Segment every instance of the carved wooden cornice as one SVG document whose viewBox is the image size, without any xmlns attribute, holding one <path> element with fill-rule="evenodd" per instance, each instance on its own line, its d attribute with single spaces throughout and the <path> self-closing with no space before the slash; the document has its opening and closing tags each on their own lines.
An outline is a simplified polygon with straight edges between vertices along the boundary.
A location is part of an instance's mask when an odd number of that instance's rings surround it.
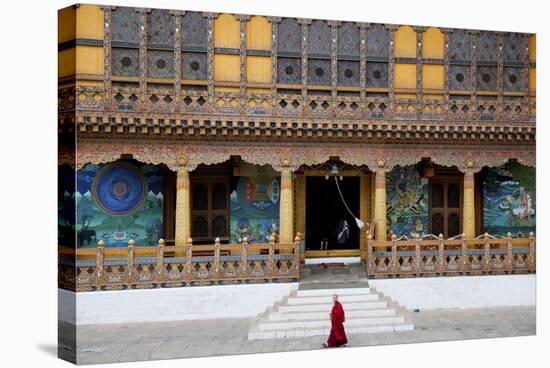
<svg viewBox="0 0 550 368">
<path fill-rule="evenodd" d="M 189 115 L 182 119 L 180 115 L 168 115 L 135 113 L 119 114 L 99 114 L 92 112 L 80 112 L 76 114 L 77 128 L 81 136 L 118 135 L 123 134 L 129 138 L 136 137 L 147 138 L 149 134 L 158 137 L 179 137 L 216 140 L 223 139 L 242 139 L 255 141 L 268 140 L 304 140 L 317 139 L 325 141 L 358 141 L 367 142 L 388 140 L 406 143 L 418 141 L 441 142 L 476 142 L 486 145 L 509 143 L 535 145 L 536 127 L 533 123 L 518 122 L 513 125 L 504 125 L 499 122 L 471 122 L 455 123 L 429 122 L 414 120 L 368 120 L 359 122 L 346 120 L 273 117 L 243 116 L 211 116 L 207 119 L 200 115 Z M 62 130 L 65 122 L 60 121 L 59 125 Z"/>
<path fill-rule="evenodd" d="M 79 169 L 90 163 L 102 164 L 114 161 L 126 154 L 141 162 L 153 164 L 164 164 L 176 172 L 180 166 L 178 159 L 185 156 L 187 169 L 191 171 L 201 164 L 209 165 L 225 162 L 232 156 L 239 156 L 248 163 L 260 165 L 270 165 L 279 172 L 285 167 L 295 171 L 302 165 L 311 166 L 323 163 L 336 156 L 345 163 L 360 166 L 366 166 L 373 171 L 388 171 L 397 166 L 406 166 L 415 164 L 428 157 L 435 163 L 444 166 L 455 166 L 461 171 L 479 172 L 485 166 L 489 167 L 500 166 L 512 158 L 524 165 L 534 167 L 536 163 L 536 156 L 534 148 L 530 149 L 510 147 L 503 147 L 495 149 L 484 149 L 477 147 L 439 147 L 420 145 L 405 148 L 399 145 L 354 145 L 344 146 L 332 144 L 321 145 L 307 144 L 296 145 L 236 144 L 221 143 L 214 145 L 202 143 L 172 141 L 168 142 L 113 140 L 79 140 L 75 161 L 74 151 L 60 150 L 59 163 L 76 164 Z"/>
</svg>

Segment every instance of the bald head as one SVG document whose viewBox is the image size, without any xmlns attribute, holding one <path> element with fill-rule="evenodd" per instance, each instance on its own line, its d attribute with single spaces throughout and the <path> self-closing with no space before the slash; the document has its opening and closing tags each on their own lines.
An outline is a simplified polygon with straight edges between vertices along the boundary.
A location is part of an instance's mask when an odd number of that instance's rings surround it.
<svg viewBox="0 0 550 368">
<path fill-rule="evenodd" d="M 338 302 L 338 295 L 337 294 L 333 294 L 333 301 L 334 303 Z"/>
</svg>

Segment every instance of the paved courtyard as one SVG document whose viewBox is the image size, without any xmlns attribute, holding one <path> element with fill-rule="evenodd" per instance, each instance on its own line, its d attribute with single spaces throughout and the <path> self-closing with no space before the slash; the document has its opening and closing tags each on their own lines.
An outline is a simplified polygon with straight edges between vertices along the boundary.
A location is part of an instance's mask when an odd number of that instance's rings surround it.
<svg viewBox="0 0 550 368">
<path fill-rule="evenodd" d="M 247 334 L 251 325 L 255 322 L 255 318 L 218 320 L 98 325 L 79 326 L 76 333 L 78 343 L 77 354 L 79 364 L 105 363 L 195 357 L 320 349 L 320 345 L 326 337 L 317 337 L 281 340 L 263 340 L 251 341 L 247 340 Z M 536 307 L 500 307 L 492 308 L 461 310 L 453 309 L 412 312 L 408 311 L 405 317 L 415 325 L 414 331 L 394 333 L 360 334 L 347 336 L 351 347 L 437 341 L 472 339 L 534 335 L 536 331 Z M 74 333 L 74 328 L 67 324 L 60 322 L 60 332 Z"/>
</svg>

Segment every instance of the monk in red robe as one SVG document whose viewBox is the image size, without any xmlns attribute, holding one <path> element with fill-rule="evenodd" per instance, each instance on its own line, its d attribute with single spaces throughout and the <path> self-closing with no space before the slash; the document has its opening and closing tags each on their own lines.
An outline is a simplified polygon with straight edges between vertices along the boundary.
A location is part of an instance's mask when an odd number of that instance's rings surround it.
<svg viewBox="0 0 550 368">
<path fill-rule="evenodd" d="M 322 344 L 323 347 L 339 347 L 347 344 L 348 343 L 343 324 L 345 321 L 345 314 L 342 305 L 338 300 L 338 296 L 334 293 L 333 298 L 334 303 L 330 314 L 331 324 L 331 329 L 329 337 L 327 343 Z"/>
</svg>

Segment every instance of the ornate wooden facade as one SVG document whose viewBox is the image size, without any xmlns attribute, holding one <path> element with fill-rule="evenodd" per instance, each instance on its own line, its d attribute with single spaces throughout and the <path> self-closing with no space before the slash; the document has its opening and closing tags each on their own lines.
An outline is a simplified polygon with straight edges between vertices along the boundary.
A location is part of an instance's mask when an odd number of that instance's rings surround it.
<svg viewBox="0 0 550 368">
<path fill-rule="evenodd" d="M 92 5 L 79 5 L 59 10 L 59 107 L 60 163 L 79 169 L 90 163 L 108 163 L 127 156 L 144 163 L 163 164 L 177 174 L 175 229 L 175 246 L 184 246 L 191 235 L 189 174 L 199 166 L 221 163 L 235 156 L 251 164 L 270 165 L 281 174 L 280 243 L 292 244 L 295 231 L 304 231 L 299 208 L 302 184 L 293 174 L 301 167 L 321 164 L 335 157 L 341 161 L 367 170 L 365 182 L 373 187 L 360 195 L 365 219 L 376 223 L 376 241 L 385 241 L 385 174 L 396 166 L 412 165 L 426 159 L 440 166 L 455 167 L 464 175 L 463 212 L 465 237 L 475 238 L 474 175 L 484 167 L 499 166 L 511 160 L 534 168 L 536 128 L 535 34 L 366 23 Z M 366 258 L 368 245 L 362 233 L 361 255 Z"/>
</svg>

